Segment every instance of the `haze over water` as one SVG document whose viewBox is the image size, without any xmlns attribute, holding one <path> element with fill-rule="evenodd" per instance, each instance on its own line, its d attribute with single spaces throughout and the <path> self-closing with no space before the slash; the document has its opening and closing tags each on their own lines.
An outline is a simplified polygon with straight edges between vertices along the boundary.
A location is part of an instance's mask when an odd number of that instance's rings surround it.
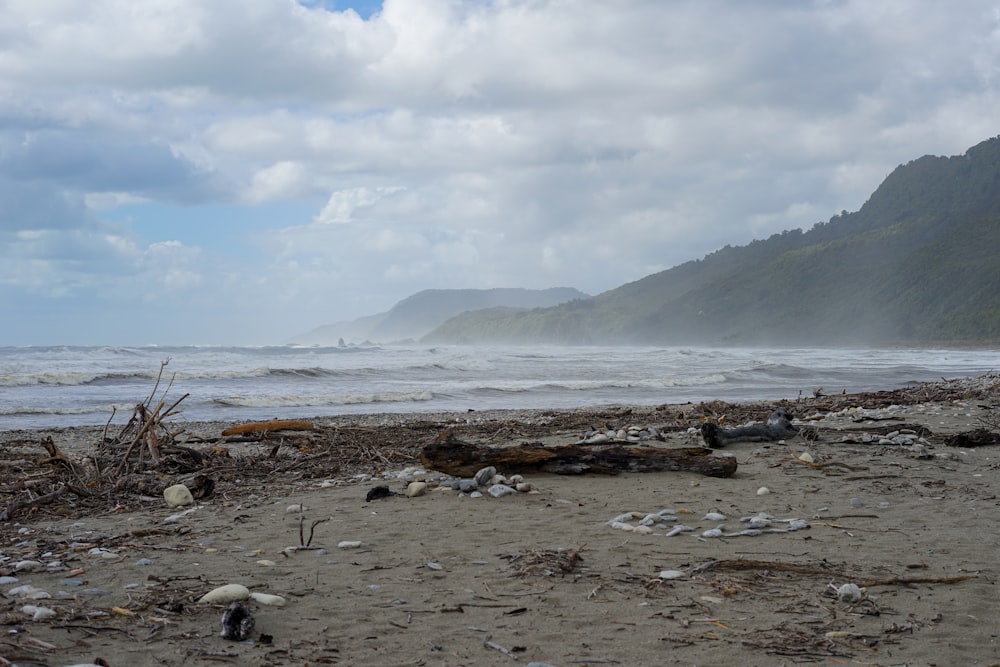
<svg viewBox="0 0 1000 667">
<path fill-rule="evenodd" d="M 590 407 L 605 405 L 649 405 L 719 400 L 732 401 L 794 399 L 822 387 L 825 393 L 854 392 L 899 388 L 907 384 L 989 373 L 1000 367 L 997 351 L 970 350 L 698 348 L 688 347 L 433 347 L 416 345 L 361 347 L 0 347 L 0 428 L 13 429 L 105 424 L 117 407 L 114 423 L 127 421 L 135 405 L 151 395 L 161 363 L 168 359 L 158 397 L 169 384 L 168 403 L 189 393 L 176 420 L 209 420 L 232 421 L 328 416 L 338 414 Z"/>
</svg>

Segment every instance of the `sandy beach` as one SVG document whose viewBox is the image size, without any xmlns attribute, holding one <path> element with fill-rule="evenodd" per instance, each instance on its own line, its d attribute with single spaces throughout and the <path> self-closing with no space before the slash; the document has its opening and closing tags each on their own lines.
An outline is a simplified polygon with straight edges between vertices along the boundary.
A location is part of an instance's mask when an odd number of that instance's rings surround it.
<svg viewBox="0 0 1000 667">
<path fill-rule="evenodd" d="M 521 473 L 532 491 L 480 498 L 451 488 L 452 477 L 421 467 L 420 449 L 446 429 L 462 441 L 495 448 L 536 442 L 551 447 L 579 442 L 588 431 L 656 427 L 660 435 L 640 444 L 665 448 L 701 446 L 698 425 L 708 418 L 730 426 L 764 418 L 779 404 L 711 404 L 423 415 L 319 417 L 307 429 L 223 438 L 231 424 L 168 422 L 176 438 L 163 446 L 164 461 L 114 468 L 124 452 L 101 444 L 103 427 L 5 432 L 0 437 L 2 476 L 0 566 L 3 620 L 0 665 L 220 665 L 735 665 L 1000 665 L 996 539 L 1000 532 L 999 449 L 953 437 L 997 422 L 999 377 L 982 377 L 870 394 L 810 397 L 787 403 L 801 434 L 782 442 L 744 442 L 719 450 L 737 458 L 737 472 L 727 479 L 688 472 L 559 475 L 542 472 Z M 256 623 L 247 641 L 219 637 L 225 603 L 199 602 L 206 593 L 229 583 L 277 598 L 244 601 Z M 155 490 L 200 475 L 211 482 L 193 504 L 170 508 Z M 426 493 L 411 498 L 403 493 L 414 479 L 428 483 Z M 384 484 L 394 495 L 367 501 L 370 490 Z M 46 450 L 47 438 L 66 461 Z M 747 533 L 753 516 L 763 528 Z"/>
</svg>

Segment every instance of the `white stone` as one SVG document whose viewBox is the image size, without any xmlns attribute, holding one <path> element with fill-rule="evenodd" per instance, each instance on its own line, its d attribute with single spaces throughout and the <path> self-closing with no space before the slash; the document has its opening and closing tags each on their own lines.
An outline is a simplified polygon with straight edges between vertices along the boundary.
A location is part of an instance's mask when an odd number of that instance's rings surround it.
<svg viewBox="0 0 1000 667">
<path fill-rule="evenodd" d="M 662 570 L 658 575 L 659 578 L 665 580 L 676 579 L 683 578 L 685 575 L 682 571 L 676 570 Z"/>
<path fill-rule="evenodd" d="M 29 560 L 23 560 L 18 562 L 14 566 L 14 570 L 18 572 L 31 572 L 42 568 L 44 566 L 39 561 Z"/>
<path fill-rule="evenodd" d="M 250 597 L 250 592 L 248 588 L 239 584 L 228 584 L 217 588 L 203 595 L 198 602 L 207 603 L 226 603 L 245 600 Z"/>
<path fill-rule="evenodd" d="M 797 456 L 799 460 L 808 463 L 814 463 L 815 461 L 814 457 L 808 452 L 803 452 Z"/>
<path fill-rule="evenodd" d="M 184 484 L 178 484 L 166 488 L 163 493 L 164 499 L 168 507 L 173 508 L 189 505 L 194 503 L 194 499 L 189 489 Z"/>
<path fill-rule="evenodd" d="M 765 486 L 764 486 L 757 488 L 756 495 L 761 496 L 770 494 L 771 492 L 769 488 Z"/>
<path fill-rule="evenodd" d="M 337 546 L 341 549 L 348 549 L 357 548 L 361 547 L 363 543 L 360 541 L 354 541 L 347 540 L 343 541 L 340 541 Z"/>
<path fill-rule="evenodd" d="M 286 599 L 277 595 L 255 592 L 249 594 L 249 598 L 262 605 L 271 606 L 284 606 L 286 603 Z"/>
<path fill-rule="evenodd" d="M 425 495 L 427 493 L 428 487 L 427 483 L 420 481 L 413 481 L 408 484 L 405 491 L 405 495 L 409 497 L 417 497 Z"/>
<path fill-rule="evenodd" d="M 497 484 L 490 487 L 487 491 L 489 494 L 495 498 L 499 498 L 505 496 L 517 493 L 515 488 L 501 484 Z"/>
</svg>

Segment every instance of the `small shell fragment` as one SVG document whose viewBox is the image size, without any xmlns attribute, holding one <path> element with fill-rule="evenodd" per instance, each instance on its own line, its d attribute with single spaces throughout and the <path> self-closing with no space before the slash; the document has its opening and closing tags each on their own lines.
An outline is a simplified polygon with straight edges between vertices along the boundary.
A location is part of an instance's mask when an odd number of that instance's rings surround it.
<svg viewBox="0 0 1000 667">
<path fill-rule="evenodd" d="M 663 580 L 667 580 L 683 578 L 685 575 L 685 573 L 679 570 L 663 570 L 659 572 L 658 577 Z"/>
</svg>

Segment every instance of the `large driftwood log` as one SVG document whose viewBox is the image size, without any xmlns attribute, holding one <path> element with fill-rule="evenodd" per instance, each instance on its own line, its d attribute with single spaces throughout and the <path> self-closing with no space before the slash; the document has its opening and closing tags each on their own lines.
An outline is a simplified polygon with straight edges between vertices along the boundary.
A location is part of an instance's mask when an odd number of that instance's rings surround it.
<svg viewBox="0 0 1000 667">
<path fill-rule="evenodd" d="M 697 447 L 668 449 L 614 446 L 600 449 L 575 445 L 547 447 L 537 443 L 529 443 L 511 447 L 483 447 L 449 438 L 443 438 L 426 445 L 421 452 L 421 461 L 426 468 L 461 477 L 470 477 L 484 467 L 491 466 L 506 474 L 540 471 L 563 474 L 600 473 L 678 471 L 693 472 L 715 477 L 731 477 L 737 469 L 737 462 L 734 456 L 715 455 L 708 449 Z"/>
</svg>

